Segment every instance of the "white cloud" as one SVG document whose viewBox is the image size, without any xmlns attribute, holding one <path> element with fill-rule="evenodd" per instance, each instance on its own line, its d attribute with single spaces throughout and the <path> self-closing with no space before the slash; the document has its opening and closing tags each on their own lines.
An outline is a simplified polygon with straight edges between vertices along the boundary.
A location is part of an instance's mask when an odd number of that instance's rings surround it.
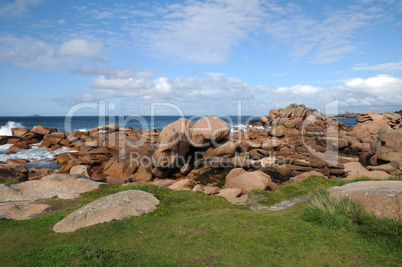
<svg viewBox="0 0 402 267">
<path fill-rule="evenodd" d="M 389 104 L 393 105 L 400 106 L 402 102 L 402 79 L 389 75 L 376 75 L 378 76 L 366 78 L 368 79 L 357 78 L 346 81 L 340 89 L 346 92 L 351 92 L 355 95 L 361 96 L 360 99 L 360 104 L 383 105 Z"/>
<path fill-rule="evenodd" d="M 358 47 L 353 41 L 354 34 L 358 33 L 362 29 L 384 17 L 382 9 L 363 9 L 357 6 L 353 6 L 343 9 L 327 11 L 321 15 L 325 16 L 321 19 L 314 18 L 305 14 L 301 8 L 294 6 L 282 9 L 278 12 L 278 6 L 271 4 L 269 7 L 273 15 L 266 25 L 266 32 L 272 36 L 277 43 L 290 47 L 292 51 L 291 53 L 297 60 L 308 55 L 312 62 L 319 63 L 328 63 L 336 61 L 342 58 L 345 54 L 358 52 Z"/>
<path fill-rule="evenodd" d="M 211 77 L 222 77 L 226 75 L 223 73 L 208 72 L 207 72 L 206 74 Z"/>
<path fill-rule="evenodd" d="M 56 53 L 59 56 L 78 56 L 87 57 L 92 59 L 96 58 L 103 48 L 103 44 L 100 42 L 93 42 L 83 39 L 73 39 L 62 44 Z"/>
<path fill-rule="evenodd" d="M 75 70 L 71 71 L 71 73 L 77 74 L 97 76 L 102 76 L 108 79 L 113 79 L 117 78 L 119 79 L 138 78 L 148 79 L 152 78 L 156 73 L 152 70 L 144 70 L 136 71 L 131 68 L 116 68 L 106 67 L 87 65 L 83 65 Z"/>
<path fill-rule="evenodd" d="M 319 87 L 316 87 L 308 85 L 293 85 L 295 86 L 287 87 L 278 87 L 277 92 L 283 93 L 287 93 L 297 95 L 303 95 L 307 96 L 318 93 L 323 91 L 323 89 Z"/>
<path fill-rule="evenodd" d="M 33 6 L 41 4 L 44 0 L 16 0 L 14 1 L 6 4 L 1 7 L 0 8 L 0 17 L 8 17 L 17 16 L 21 15 L 27 11 L 30 6 Z"/>
<path fill-rule="evenodd" d="M 182 5 L 178 4 L 165 7 L 162 12 L 159 12 L 160 20 L 155 19 L 145 24 L 134 24 L 132 30 L 132 35 L 136 41 L 141 40 L 145 40 L 146 44 L 151 51 L 155 51 L 162 55 L 168 55 L 188 61 L 204 63 L 213 63 L 225 61 L 230 53 L 233 47 L 241 41 L 246 39 L 251 32 L 259 28 L 261 24 L 263 15 L 261 3 L 257 0 L 238 1 L 222 0 L 213 0 L 205 2 L 195 1 L 189 1 Z"/>
<path fill-rule="evenodd" d="M 385 72 L 390 71 L 402 70 L 402 61 L 398 61 L 400 62 L 395 62 L 378 64 L 374 65 L 358 64 L 354 67 L 353 66 L 352 70 L 365 71 L 381 71 Z"/>
<path fill-rule="evenodd" d="M 47 43 L 41 40 L 36 39 L 27 36 L 23 37 L 17 37 L 10 35 L 6 36 L 0 36 L 0 62 L 7 62 L 18 67 L 40 69 L 58 69 L 64 67 L 69 66 L 78 61 L 80 57 L 88 58 L 92 60 L 98 60 L 97 56 L 100 52 L 102 47 L 100 43 L 83 40 L 79 42 L 75 42 L 75 40 L 64 43 L 58 48 L 58 44 Z"/>
<path fill-rule="evenodd" d="M 265 112 L 272 108 L 285 107 L 291 103 L 304 104 L 309 107 L 318 108 L 336 100 L 349 111 L 352 106 L 360 111 L 364 109 L 394 110 L 399 108 L 402 101 L 402 79 L 388 75 L 379 75 L 367 78 L 355 78 L 347 80 L 338 86 L 329 88 L 325 88 L 308 85 L 297 85 L 286 87 L 274 87 L 267 85 L 250 85 L 237 78 L 220 76 L 199 78 L 195 77 L 178 77 L 172 80 L 165 77 L 150 78 L 142 77 L 133 71 L 130 77 L 118 77 L 120 69 L 108 69 L 97 69 L 97 72 L 107 74 L 99 76 L 88 84 L 92 90 L 82 95 L 71 96 L 60 100 L 64 102 L 91 101 L 110 98 L 121 98 L 131 101 L 140 101 L 142 104 L 161 101 L 189 107 L 190 113 L 198 108 L 205 111 L 206 106 L 210 112 L 236 112 L 235 107 L 238 100 L 242 100 L 243 106 L 249 114 L 256 112 Z M 95 72 L 88 69 L 87 73 L 95 74 Z"/>
</svg>

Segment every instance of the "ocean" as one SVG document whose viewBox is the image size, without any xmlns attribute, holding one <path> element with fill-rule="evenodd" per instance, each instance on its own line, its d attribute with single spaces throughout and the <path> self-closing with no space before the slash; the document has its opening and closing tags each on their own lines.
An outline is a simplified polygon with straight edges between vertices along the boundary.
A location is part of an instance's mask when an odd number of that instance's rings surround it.
<svg viewBox="0 0 402 267">
<path fill-rule="evenodd" d="M 121 127 L 125 127 L 129 126 L 135 129 L 148 129 L 153 128 L 161 130 L 168 124 L 182 118 L 179 116 L 139 116 L 135 117 L 121 116 L 108 116 L 104 118 L 95 116 L 79 116 L 68 118 L 61 116 L 26 116 L 24 117 L 0 117 L 0 136 L 12 134 L 11 129 L 17 127 L 21 127 L 29 129 L 36 125 L 41 125 L 50 128 L 56 128 L 59 132 L 66 131 L 70 132 L 76 130 L 87 131 L 99 126 L 109 124 L 116 124 Z M 44 148 L 39 148 L 37 143 L 32 149 L 19 151 L 15 154 L 7 155 L 3 155 L 11 145 L 0 145 L 0 161 L 4 162 L 9 159 L 28 159 L 32 162 L 26 163 L 27 167 L 43 168 L 42 167 L 58 168 L 59 166 L 51 161 L 54 155 L 66 152 L 66 148 L 64 148 L 49 152 Z M 226 116 L 221 118 L 230 124 L 233 129 L 245 129 L 247 121 L 254 120 L 259 120 L 261 117 L 249 116 Z M 354 118 L 337 118 L 347 126 L 356 124 Z M 194 122 L 200 118 L 199 116 L 184 116 Z"/>
</svg>

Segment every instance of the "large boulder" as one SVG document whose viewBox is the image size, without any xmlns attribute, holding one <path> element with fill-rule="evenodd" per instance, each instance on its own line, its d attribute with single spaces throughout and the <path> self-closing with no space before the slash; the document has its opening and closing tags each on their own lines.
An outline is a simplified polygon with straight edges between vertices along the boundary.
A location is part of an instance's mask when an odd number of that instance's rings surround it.
<svg viewBox="0 0 402 267">
<path fill-rule="evenodd" d="M 374 117 L 379 115 L 379 112 L 377 111 L 368 111 L 364 112 L 360 114 L 359 115 L 356 119 L 356 122 L 358 122 L 362 123 L 368 121 L 372 121 Z"/>
<path fill-rule="evenodd" d="M 38 134 L 43 135 L 49 134 L 53 132 L 56 132 L 57 130 L 53 128 L 51 129 L 48 128 L 40 125 L 36 126 L 33 126 L 33 129 L 32 127 L 31 132 Z"/>
<path fill-rule="evenodd" d="M 232 179 L 245 173 L 247 173 L 247 171 L 242 168 L 233 168 L 226 176 L 225 183 L 229 182 Z"/>
<path fill-rule="evenodd" d="M 104 174 L 109 176 L 112 177 L 127 177 L 135 173 L 136 170 L 138 169 L 139 161 L 131 159 L 130 157 L 122 156 L 113 156 L 105 165 L 103 171 Z"/>
<path fill-rule="evenodd" d="M 190 133 L 190 137 L 192 145 L 198 147 L 207 146 L 211 144 L 218 145 L 219 142 L 229 137 L 230 133 L 230 128 L 229 124 L 224 121 L 216 116 L 208 116 L 200 119 L 195 123 L 191 129 Z"/>
<path fill-rule="evenodd" d="M 31 132 L 27 129 L 25 128 L 12 128 L 11 131 L 12 131 L 12 135 L 17 137 L 22 138 L 28 133 Z"/>
<path fill-rule="evenodd" d="M 247 194 L 253 189 L 260 189 L 264 190 L 269 189 L 275 191 L 278 186 L 276 183 L 272 182 L 271 177 L 267 174 L 260 171 L 250 172 L 244 173 L 240 175 L 229 180 L 223 187 L 223 189 L 230 188 L 237 188 L 241 189 L 241 194 Z"/>
<path fill-rule="evenodd" d="M 18 181 L 22 182 L 23 181 L 27 181 L 28 179 L 28 168 L 21 164 L 0 164 L 0 178 Z"/>
<path fill-rule="evenodd" d="M 386 161 L 390 161 L 394 159 L 402 159 L 402 130 L 388 130 L 382 132 L 375 138 L 371 144 L 370 148 L 370 153 L 376 155 L 380 159 Z"/>
<path fill-rule="evenodd" d="M 342 197 L 346 197 L 359 203 L 369 212 L 380 218 L 388 218 L 398 220 L 402 219 L 402 201 L 402 181 L 364 181 L 347 184 L 340 187 L 333 187 L 328 189 L 330 195 Z"/>
<path fill-rule="evenodd" d="M 54 174 L 59 171 L 49 168 L 42 168 L 38 169 L 34 168 L 30 168 L 28 174 L 29 180 L 39 180 L 44 177 L 49 175 Z"/>
<path fill-rule="evenodd" d="M 194 188 L 195 184 L 195 182 L 189 179 L 185 179 L 178 181 L 173 184 L 167 187 L 170 189 L 177 190 L 192 190 Z"/>
<path fill-rule="evenodd" d="M 73 232 L 79 229 L 90 226 L 115 220 L 123 220 L 135 216 L 142 216 L 155 210 L 159 204 L 159 200 L 151 194 L 147 192 L 136 190 L 129 190 L 120 192 L 100 198 L 75 211 L 59 222 L 53 227 L 53 231 L 59 233 L 64 233 Z"/>
<path fill-rule="evenodd" d="M 227 142 L 220 145 L 216 147 L 212 147 L 208 148 L 204 155 L 204 157 L 208 158 L 213 157 L 230 157 L 234 155 L 236 151 L 239 146 L 239 143 L 231 141 L 227 141 Z"/>
<path fill-rule="evenodd" d="M 77 166 L 73 166 L 70 170 L 70 174 L 77 175 L 79 175 L 86 178 L 90 178 L 90 168 L 88 166 L 80 165 L 75 165 Z"/>
<path fill-rule="evenodd" d="M 160 167 L 169 167 L 176 162 L 177 157 L 184 158 L 189 151 L 190 148 L 189 135 L 190 130 L 193 124 L 189 119 L 182 118 L 166 126 L 161 132 L 159 136 L 160 141 L 157 149 L 154 154 L 154 162 L 155 166 Z"/>
<path fill-rule="evenodd" d="M 82 193 L 94 190 L 99 187 L 100 183 L 84 178 L 80 178 L 76 176 L 67 174 L 54 174 L 42 178 L 41 180 L 34 180 L 11 185 L 0 184 L 0 202 L 27 201 L 34 201 L 40 199 L 51 198 L 56 196 L 62 199 L 70 199 L 77 198 Z"/>
<path fill-rule="evenodd" d="M 243 196 L 241 196 L 242 192 L 242 190 L 238 188 L 227 188 L 225 189 L 221 189 L 217 195 L 225 198 L 230 202 L 234 204 L 241 202 L 245 202 L 247 199 L 247 195 Z"/>
<path fill-rule="evenodd" d="M 359 123 L 355 125 L 352 131 L 352 134 L 357 135 L 364 133 L 367 133 L 371 135 L 375 135 L 379 133 L 384 127 L 388 127 L 389 129 L 387 122 L 384 120 L 379 120 L 375 121 L 367 121 L 363 123 Z"/>
</svg>

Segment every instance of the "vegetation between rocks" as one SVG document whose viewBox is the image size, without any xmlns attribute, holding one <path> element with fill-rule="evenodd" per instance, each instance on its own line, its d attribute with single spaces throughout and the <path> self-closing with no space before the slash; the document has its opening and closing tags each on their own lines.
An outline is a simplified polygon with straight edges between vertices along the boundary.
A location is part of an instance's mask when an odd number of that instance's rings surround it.
<svg viewBox="0 0 402 267">
<path fill-rule="evenodd" d="M 310 198 L 304 209 L 303 216 L 302 216 L 304 220 L 318 223 L 331 228 L 344 228 L 349 231 L 357 233 L 373 239 L 378 239 L 396 248 L 402 247 L 402 223 L 389 219 L 384 219 L 380 220 L 373 215 L 367 213 L 361 205 L 347 198 L 342 198 L 330 196 L 328 192 L 322 189 L 312 193 Z"/>
<path fill-rule="evenodd" d="M 332 227 L 307 215 L 311 205 L 300 204 L 282 211 L 262 211 L 254 212 L 243 206 L 233 205 L 227 202 L 224 198 L 191 191 L 174 191 L 164 188 L 145 184 L 124 186 L 118 185 L 102 185 L 99 189 L 85 193 L 78 200 L 70 201 L 51 199 L 47 202 L 53 206 L 50 212 L 41 217 L 23 221 L 0 220 L 0 262 L 5 265 L 24 266 L 112 266 L 135 265 L 194 266 L 211 265 L 215 266 L 276 265 L 326 265 L 333 266 L 342 264 L 353 265 L 399 265 L 402 257 L 396 230 L 400 232 L 400 224 L 394 224 L 390 230 L 390 223 L 370 217 L 364 221 L 364 231 L 358 221 L 352 223 L 353 227 Z M 52 231 L 54 224 L 78 208 L 103 196 L 128 189 L 138 189 L 152 193 L 162 202 L 157 210 L 147 215 L 88 227 L 69 234 L 57 234 Z M 318 177 L 313 177 L 296 185 L 286 185 L 276 192 L 283 198 L 296 195 L 321 186 L 333 186 L 341 180 L 324 180 Z M 391 230 L 387 237 L 381 234 Z M 374 233 L 374 237 L 368 233 Z M 373 228 L 377 231 L 371 232 Z"/>
</svg>

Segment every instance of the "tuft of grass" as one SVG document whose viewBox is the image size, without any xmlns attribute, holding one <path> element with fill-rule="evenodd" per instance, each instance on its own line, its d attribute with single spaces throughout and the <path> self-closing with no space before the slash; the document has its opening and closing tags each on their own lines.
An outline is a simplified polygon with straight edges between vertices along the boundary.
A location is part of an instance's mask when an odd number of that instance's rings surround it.
<svg viewBox="0 0 402 267">
<path fill-rule="evenodd" d="M 0 178 L 0 184 L 18 184 L 19 182 L 17 181 L 8 179 Z"/>
<path fill-rule="evenodd" d="M 269 206 L 276 204 L 282 201 L 287 200 L 303 195 L 322 189 L 327 189 L 334 186 L 341 186 L 350 183 L 361 181 L 383 181 L 383 179 L 378 179 L 366 177 L 362 176 L 353 180 L 331 179 L 321 176 L 310 176 L 310 177 L 298 183 L 292 183 L 279 186 L 275 192 L 263 190 L 254 189 L 249 193 L 249 197 L 250 201 L 256 201 L 260 204 L 264 205 Z M 390 177 L 386 180 L 401 180 L 401 178 L 397 176 L 393 177 Z"/>
<path fill-rule="evenodd" d="M 278 187 L 278 188 L 275 192 L 263 190 L 252 190 L 249 197 L 258 199 L 258 203 L 263 205 L 270 206 L 285 200 L 288 200 L 311 192 L 319 188 L 323 188 L 325 189 L 334 186 L 340 186 L 345 184 L 348 182 L 343 180 L 335 179 L 329 179 L 325 177 L 319 176 L 312 176 L 298 183 L 286 184 Z"/>
<path fill-rule="evenodd" d="M 340 197 L 330 196 L 328 192 L 324 190 L 318 190 L 318 191 L 311 193 L 311 197 L 305 206 L 302 217 L 305 221 L 309 221 L 324 225 L 330 228 L 343 228 L 349 231 L 358 233 L 366 237 L 380 240 L 394 247 L 402 247 L 402 222 L 395 221 L 390 219 L 380 219 L 373 215 L 366 212 L 362 206 L 346 197 Z"/>
</svg>

